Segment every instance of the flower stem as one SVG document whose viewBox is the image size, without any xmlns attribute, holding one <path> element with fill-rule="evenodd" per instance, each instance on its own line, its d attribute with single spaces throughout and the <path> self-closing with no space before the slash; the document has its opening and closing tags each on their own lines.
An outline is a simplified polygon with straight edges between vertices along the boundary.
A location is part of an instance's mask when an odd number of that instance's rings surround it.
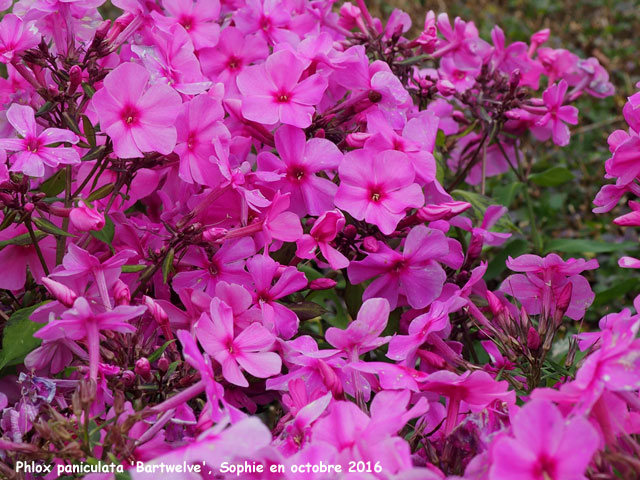
<svg viewBox="0 0 640 480">
<path fill-rule="evenodd" d="M 49 270 L 41 250 L 39 245 L 38 240 L 34 232 L 30 217 L 24 221 L 32 242 L 36 251 L 36 253 L 42 266 L 45 274 L 47 277 L 49 274 Z"/>
</svg>

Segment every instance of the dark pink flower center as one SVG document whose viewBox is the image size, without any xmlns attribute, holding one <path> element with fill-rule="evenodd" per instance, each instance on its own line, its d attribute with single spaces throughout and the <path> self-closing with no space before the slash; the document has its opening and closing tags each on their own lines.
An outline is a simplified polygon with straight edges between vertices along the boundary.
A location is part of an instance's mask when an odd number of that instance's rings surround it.
<svg viewBox="0 0 640 480">
<path fill-rule="evenodd" d="M 136 125 L 139 121 L 140 113 L 136 107 L 132 105 L 129 105 L 124 107 L 121 113 L 121 117 L 124 123 L 128 125 L 132 126 Z"/>
<path fill-rule="evenodd" d="M 306 173 L 305 169 L 300 166 L 293 166 L 288 169 L 287 174 L 289 179 L 293 181 L 297 181 L 299 182 L 303 180 L 306 174 Z"/>
<path fill-rule="evenodd" d="M 380 188 L 380 187 L 376 186 L 373 186 L 369 187 L 369 197 L 372 202 L 376 202 L 376 203 L 382 200 L 383 198 L 383 193 Z"/>
<path fill-rule="evenodd" d="M 289 92 L 281 91 L 274 94 L 275 98 L 277 102 L 282 103 L 287 103 L 289 102 L 291 98 L 291 93 Z"/>
<path fill-rule="evenodd" d="M 185 15 L 180 18 L 179 22 L 188 32 L 194 25 L 194 18 L 189 15 Z"/>
<path fill-rule="evenodd" d="M 197 135 L 196 132 L 190 132 L 188 137 L 187 140 L 187 147 L 190 151 L 193 150 L 198 143 L 197 139 Z"/>
<path fill-rule="evenodd" d="M 555 459 L 549 457 L 545 454 L 539 455 L 538 461 L 534 468 L 534 475 L 538 478 L 543 478 L 546 480 L 552 480 L 557 478 L 556 473 L 556 463 Z"/>
<path fill-rule="evenodd" d="M 259 24 L 260 28 L 265 32 L 270 30 L 272 26 L 272 23 L 270 18 L 263 15 L 260 19 Z"/>
<path fill-rule="evenodd" d="M 227 68 L 230 70 L 236 70 L 242 65 L 242 61 L 241 59 L 237 57 L 232 55 L 228 60 L 227 63 Z"/>
<path fill-rule="evenodd" d="M 26 145 L 27 151 L 34 153 L 37 153 L 39 149 L 42 145 L 42 143 L 40 139 L 36 137 L 32 138 L 28 138 Z"/>
<path fill-rule="evenodd" d="M 215 262 L 211 262 L 208 268 L 208 271 L 211 276 L 216 276 L 219 274 L 219 270 L 218 266 Z"/>
<path fill-rule="evenodd" d="M 407 265 L 404 259 L 397 259 L 392 263 L 391 268 L 392 271 L 398 273 L 402 272 L 406 267 Z"/>
<path fill-rule="evenodd" d="M 454 74 L 454 76 L 457 80 L 461 80 L 465 79 L 466 75 L 466 74 L 464 71 L 460 70 L 456 70 Z"/>
</svg>

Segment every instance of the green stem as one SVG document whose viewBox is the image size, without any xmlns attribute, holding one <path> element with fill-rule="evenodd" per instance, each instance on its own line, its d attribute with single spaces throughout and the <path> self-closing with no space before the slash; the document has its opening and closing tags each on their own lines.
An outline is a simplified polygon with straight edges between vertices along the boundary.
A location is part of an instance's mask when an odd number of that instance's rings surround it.
<svg viewBox="0 0 640 480">
<path fill-rule="evenodd" d="M 34 232 L 30 217 L 25 221 L 26 229 L 27 227 L 32 242 L 35 248 L 36 252 L 44 271 L 45 275 L 48 276 L 49 274 L 49 270 L 41 250 L 39 245 L 38 240 Z M 40 279 L 34 279 L 37 281 Z"/>
<path fill-rule="evenodd" d="M 65 185 L 65 200 L 64 204 L 65 208 L 70 208 L 72 204 L 72 169 L 70 165 L 65 167 L 66 178 Z M 56 251 L 56 265 L 61 264 L 66 250 L 66 236 L 60 236 L 57 238 Z M 62 230 L 68 232 L 70 222 L 68 216 L 62 219 Z"/>
</svg>

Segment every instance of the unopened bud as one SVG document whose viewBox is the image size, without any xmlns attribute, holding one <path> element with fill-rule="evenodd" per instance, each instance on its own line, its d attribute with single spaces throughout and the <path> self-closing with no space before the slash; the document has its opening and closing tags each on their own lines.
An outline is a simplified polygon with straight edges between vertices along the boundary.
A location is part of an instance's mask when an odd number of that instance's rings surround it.
<svg viewBox="0 0 640 480">
<path fill-rule="evenodd" d="M 75 92 L 82 81 L 82 68 L 77 65 L 73 65 L 69 71 L 69 93 L 72 94 Z"/>
<path fill-rule="evenodd" d="M 214 242 L 224 237 L 228 233 L 227 229 L 215 227 L 211 227 L 203 232 L 202 236 L 204 241 L 209 242 Z"/>
<path fill-rule="evenodd" d="M 113 292 L 115 301 L 117 306 L 124 305 L 130 305 L 131 296 L 129 287 L 121 280 L 119 279 L 115 281 Z"/>
<path fill-rule="evenodd" d="M 143 296 L 143 300 L 148 308 L 148 310 L 151 314 L 156 322 L 161 326 L 166 326 L 169 322 L 168 316 L 165 310 L 156 302 L 151 298 L 147 296 Z"/>
<path fill-rule="evenodd" d="M 346 238 L 351 239 L 351 240 L 355 238 L 357 234 L 357 229 L 354 225 L 348 224 L 350 225 L 346 225 L 343 232 Z"/>
<path fill-rule="evenodd" d="M 74 292 L 68 287 L 54 280 L 50 279 L 46 277 L 42 277 L 41 280 L 42 283 L 51 295 L 58 301 L 68 308 L 72 307 L 77 297 L 76 293 Z"/>
<path fill-rule="evenodd" d="M 370 253 L 376 253 L 379 249 L 379 245 L 378 240 L 371 236 L 368 236 L 363 239 L 363 249 Z"/>
<path fill-rule="evenodd" d="M 149 362 L 147 358 L 143 357 L 136 361 L 135 367 L 134 369 L 135 373 L 145 380 L 145 381 L 149 381 L 151 378 L 151 367 Z"/>
<path fill-rule="evenodd" d="M 160 371 L 164 373 L 168 370 L 170 363 L 166 356 L 162 355 L 159 360 L 158 358 L 157 366 Z"/>
<path fill-rule="evenodd" d="M 100 231 L 105 225 L 105 218 L 103 214 L 85 204 L 83 201 L 80 206 L 72 209 L 69 215 L 70 220 L 74 227 L 81 232 L 96 231 Z"/>
<path fill-rule="evenodd" d="M 527 347 L 532 351 L 537 351 L 540 346 L 540 337 L 536 329 L 532 327 L 530 327 L 527 333 Z"/>
<path fill-rule="evenodd" d="M 314 137 L 317 138 L 322 138 L 322 139 L 326 138 L 326 134 L 324 129 L 322 128 L 318 128 L 314 133 Z"/>
<path fill-rule="evenodd" d="M 25 204 L 24 205 L 23 207 L 26 212 L 31 212 L 33 211 L 35 207 L 33 203 L 29 202 Z"/>
<path fill-rule="evenodd" d="M 317 278 L 319 279 L 312 280 L 309 284 L 309 288 L 312 290 L 323 290 L 330 289 L 336 286 L 337 282 L 335 280 L 327 278 Z"/>
<path fill-rule="evenodd" d="M 343 391 L 342 383 L 338 377 L 335 372 L 324 360 L 318 359 L 317 362 L 317 366 L 321 377 L 325 386 L 332 392 L 335 397 L 338 397 L 342 395 Z"/>
<path fill-rule="evenodd" d="M 135 383 L 136 376 L 134 372 L 130 370 L 124 370 L 121 377 L 123 382 L 125 386 L 130 387 Z"/>
</svg>

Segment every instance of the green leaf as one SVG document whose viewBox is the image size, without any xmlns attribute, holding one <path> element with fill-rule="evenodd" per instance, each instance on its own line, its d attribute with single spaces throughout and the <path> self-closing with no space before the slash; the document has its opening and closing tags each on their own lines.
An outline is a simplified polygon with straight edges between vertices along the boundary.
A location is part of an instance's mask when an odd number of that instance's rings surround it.
<svg viewBox="0 0 640 480">
<path fill-rule="evenodd" d="M 573 179 L 575 177 L 568 168 L 564 166 L 558 165 L 540 173 L 530 175 L 529 179 L 534 183 L 540 186 L 549 187 L 557 187 Z"/>
<path fill-rule="evenodd" d="M 51 111 L 52 111 L 55 106 L 55 103 L 48 101 L 36 112 L 35 116 L 38 117 L 43 115 Z"/>
<path fill-rule="evenodd" d="M 1 249 L 9 245 L 24 246 L 31 245 L 32 241 L 30 235 L 26 233 L 17 236 L 11 239 L 0 241 L 0 249 Z M 37 240 L 39 240 L 47 236 L 49 234 L 42 231 L 35 231 L 34 234 Z"/>
<path fill-rule="evenodd" d="M 612 287 L 597 293 L 592 306 L 595 308 L 602 306 L 607 305 L 616 300 L 622 299 L 629 292 L 634 291 L 634 292 L 640 289 L 640 279 L 636 278 L 629 278 L 618 282 Z"/>
<path fill-rule="evenodd" d="M 64 191 L 66 183 L 66 169 L 61 169 L 55 174 L 49 178 L 44 182 L 40 185 L 39 190 L 47 195 L 47 197 L 54 197 Z"/>
<path fill-rule="evenodd" d="M 122 272 L 125 273 L 136 273 L 146 269 L 148 267 L 145 265 L 123 265 L 122 268 Z"/>
<path fill-rule="evenodd" d="M 90 232 L 93 237 L 105 243 L 111 247 L 115 233 L 115 227 L 112 221 L 108 215 L 105 215 L 105 225 L 102 230 L 98 231 L 92 231 Z"/>
<path fill-rule="evenodd" d="M 287 305 L 289 309 L 296 313 L 300 320 L 303 321 L 309 320 L 320 316 L 326 313 L 326 309 L 322 306 L 314 302 L 300 302 L 296 303 Z"/>
<path fill-rule="evenodd" d="M 164 343 L 162 346 L 157 349 L 150 355 L 148 357 L 149 362 L 153 362 L 159 359 L 164 351 L 165 351 L 170 344 L 176 341 L 175 338 Z"/>
<path fill-rule="evenodd" d="M 162 268 L 163 280 L 164 283 L 167 283 L 168 279 L 170 273 L 173 268 L 173 264 L 175 256 L 175 249 L 171 248 L 167 254 L 163 262 Z"/>
<path fill-rule="evenodd" d="M 95 94 L 96 90 L 90 85 L 84 82 L 82 82 L 81 86 L 86 96 L 90 98 Z"/>
<path fill-rule="evenodd" d="M 59 236 L 68 237 L 74 237 L 76 236 L 65 231 L 58 227 L 48 220 L 44 218 L 40 217 L 32 217 L 31 220 L 36 225 L 38 229 L 51 234 Z"/>
<path fill-rule="evenodd" d="M 82 121 L 83 125 L 84 135 L 88 142 L 91 147 L 96 147 L 96 141 L 95 130 L 90 120 L 86 115 L 82 115 Z"/>
<path fill-rule="evenodd" d="M 638 244 L 635 242 L 625 242 L 617 243 L 585 239 L 579 239 L 557 238 L 547 242 L 545 246 L 545 253 L 549 253 L 555 251 L 565 253 L 577 253 L 581 254 L 588 253 L 603 253 L 616 252 L 622 250 L 638 249 Z"/>
<path fill-rule="evenodd" d="M 15 210 L 9 210 L 7 214 L 7 210 L 9 209 L 5 209 L 3 221 L 0 224 L 0 231 L 1 231 L 9 227 L 14 221 L 17 216 L 18 212 Z"/>
<path fill-rule="evenodd" d="M 40 345 L 41 340 L 33 336 L 35 332 L 44 326 L 44 324 L 31 321 L 30 317 L 35 310 L 46 302 L 16 311 L 10 318 L 3 330 L 2 348 L 0 351 L 0 370 L 6 366 L 16 365 L 22 363 L 25 356 Z"/>
<path fill-rule="evenodd" d="M 348 282 L 345 289 L 344 297 L 348 312 L 351 317 L 355 319 L 362 305 L 363 301 L 364 287 L 362 284 L 354 285 Z"/>
<path fill-rule="evenodd" d="M 114 183 L 109 183 L 95 190 L 88 196 L 87 200 L 90 202 L 96 201 L 106 197 L 114 190 Z"/>
<path fill-rule="evenodd" d="M 502 205 L 508 208 L 510 207 L 515 199 L 522 189 L 524 185 L 522 182 L 515 181 L 508 184 L 497 187 L 494 191 L 495 192 L 494 197 L 497 202 Z"/>
</svg>

